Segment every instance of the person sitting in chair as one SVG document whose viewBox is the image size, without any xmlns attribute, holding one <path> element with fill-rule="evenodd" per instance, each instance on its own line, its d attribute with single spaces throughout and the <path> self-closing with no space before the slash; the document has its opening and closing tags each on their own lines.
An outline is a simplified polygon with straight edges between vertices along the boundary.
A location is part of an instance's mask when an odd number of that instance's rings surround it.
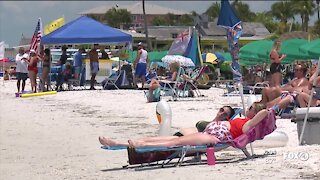
<svg viewBox="0 0 320 180">
<path fill-rule="evenodd" d="M 171 74 L 172 75 L 164 77 L 158 76 L 159 78 L 159 80 L 154 78 L 154 80 L 153 78 L 149 84 L 149 97 L 148 102 L 153 102 L 152 95 L 154 90 L 158 88 L 162 85 L 162 80 L 176 81 L 178 73 L 180 66 L 178 62 L 174 62 L 169 65 L 169 69 Z"/>
<path fill-rule="evenodd" d="M 256 102 L 246 111 L 247 118 L 243 119 L 228 121 L 213 121 L 208 124 L 203 132 L 198 132 L 183 136 L 180 137 L 176 136 L 150 137 L 140 139 L 136 140 L 128 140 L 128 142 L 117 142 L 108 138 L 100 136 L 99 139 L 100 143 L 105 146 L 127 146 L 135 148 L 146 147 L 167 147 L 189 145 L 198 145 L 209 144 L 226 143 L 231 141 L 244 133 L 248 132 L 252 128 L 268 116 L 268 112 L 263 104 Z M 226 109 L 225 115 L 231 114 L 230 110 Z"/>
<path fill-rule="evenodd" d="M 285 95 L 289 93 L 292 94 L 297 94 L 297 92 L 301 92 L 307 87 L 309 83 L 305 76 L 307 71 L 307 67 L 302 63 L 297 63 L 295 66 L 295 76 L 296 78 L 292 80 L 288 83 L 282 87 L 267 87 L 262 90 L 262 98 L 261 103 L 263 103 L 267 105 L 268 106 L 272 106 L 278 102 L 284 94 Z"/>
</svg>

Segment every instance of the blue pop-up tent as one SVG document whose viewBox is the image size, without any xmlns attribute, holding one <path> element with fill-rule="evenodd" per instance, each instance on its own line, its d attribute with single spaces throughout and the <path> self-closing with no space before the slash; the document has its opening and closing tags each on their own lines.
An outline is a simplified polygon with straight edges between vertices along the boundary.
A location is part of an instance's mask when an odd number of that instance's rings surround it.
<svg viewBox="0 0 320 180">
<path fill-rule="evenodd" d="M 115 28 L 110 27 L 99 22 L 93 19 L 86 16 L 82 16 L 77 19 L 70 22 L 52 32 L 46 36 L 42 37 L 41 42 L 43 44 L 83 44 L 104 43 L 121 43 L 132 42 L 132 36 L 119 30 Z"/>
</svg>

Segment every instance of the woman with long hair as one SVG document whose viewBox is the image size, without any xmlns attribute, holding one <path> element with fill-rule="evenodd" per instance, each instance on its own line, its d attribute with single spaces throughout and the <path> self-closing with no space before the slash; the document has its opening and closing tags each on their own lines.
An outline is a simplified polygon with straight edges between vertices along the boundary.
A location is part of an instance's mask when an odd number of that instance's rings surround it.
<svg viewBox="0 0 320 180">
<path fill-rule="evenodd" d="M 282 81 L 282 77 L 281 70 L 282 69 L 281 62 L 286 56 L 285 54 L 280 55 L 279 53 L 281 46 L 281 42 L 279 41 L 275 41 L 269 55 L 271 62 L 270 71 L 271 75 L 271 79 L 270 86 L 273 87 L 280 87 Z"/>
<path fill-rule="evenodd" d="M 50 82 L 48 76 L 50 72 L 51 58 L 50 48 L 49 50 L 48 48 L 44 50 L 44 54 L 42 66 L 43 66 L 42 73 L 42 79 L 41 90 L 44 91 L 48 91 L 49 89 Z M 47 85 L 46 89 L 45 86 L 45 85 Z"/>
</svg>

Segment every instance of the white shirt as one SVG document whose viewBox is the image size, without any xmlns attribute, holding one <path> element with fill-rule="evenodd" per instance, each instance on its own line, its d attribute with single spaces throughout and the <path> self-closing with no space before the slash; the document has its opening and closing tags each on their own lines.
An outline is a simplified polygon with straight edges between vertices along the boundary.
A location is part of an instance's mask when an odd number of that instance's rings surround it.
<svg viewBox="0 0 320 180">
<path fill-rule="evenodd" d="M 28 59 L 28 55 L 26 54 L 20 55 L 22 54 L 17 54 L 16 57 L 16 72 L 24 73 L 28 73 L 28 71 L 27 66 L 28 66 L 26 61 L 21 59 L 23 58 L 23 57 Z"/>
<path fill-rule="evenodd" d="M 141 53 L 140 58 L 138 62 L 139 63 L 147 63 L 146 60 L 147 60 L 148 52 L 146 50 L 142 49 L 141 48 Z"/>
</svg>

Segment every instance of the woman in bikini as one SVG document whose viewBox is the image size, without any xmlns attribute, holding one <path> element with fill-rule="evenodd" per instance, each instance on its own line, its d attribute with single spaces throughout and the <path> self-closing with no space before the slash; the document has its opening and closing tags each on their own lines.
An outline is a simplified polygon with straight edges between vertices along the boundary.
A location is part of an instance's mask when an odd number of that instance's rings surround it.
<svg viewBox="0 0 320 180">
<path fill-rule="evenodd" d="M 282 68 L 281 63 L 281 62 L 286 56 L 285 54 L 279 55 L 279 54 L 281 43 L 280 41 L 275 41 L 273 46 L 270 52 L 269 57 L 270 55 L 271 64 L 270 68 L 271 78 L 270 86 L 273 87 L 280 87 L 282 79 L 281 68 Z"/>
<path fill-rule="evenodd" d="M 42 77 L 41 89 L 44 93 L 44 91 L 48 91 L 49 90 L 50 82 L 48 76 L 50 72 L 51 59 L 50 48 L 49 50 L 48 48 L 44 50 L 44 54 L 43 61 L 42 66 L 43 64 Z M 45 89 L 45 84 L 47 84 L 47 86 Z"/>
<path fill-rule="evenodd" d="M 112 140 L 105 137 L 99 137 L 99 140 L 102 145 L 109 146 L 128 146 L 136 148 L 141 147 L 167 147 L 187 145 L 194 145 L 213 144 L 220 143 L 229 142 L 246 132 L 257 124 L 261 121 L 266 117 L 268 113 L 263 104 L 256 102 L 247 110 L 247 118 L 238 118 L 231 121 L 213 121 L 208 124 L 204 132 L 199 132 L 179 137 L 177 136 L 150 137 L 135 140 L 128 140 L 128 142 L 117 142 Z M 227 117 L 231 112 L 229 108 L 224 108 L 223 113 Z"/>
<path fill-rule="evenodd" d="M 36 93 L 37 85 L 36 80 L 38 71 L 37 64 L 40 58 L 39 57 L 36 53 L 35 50 L 31 49 L 30 52 L 30 58 L 28 62 L 27 61 L 28 66 L 29 76 L 31 84 L 31 88 L 33 93 Z"/>
</svg>

